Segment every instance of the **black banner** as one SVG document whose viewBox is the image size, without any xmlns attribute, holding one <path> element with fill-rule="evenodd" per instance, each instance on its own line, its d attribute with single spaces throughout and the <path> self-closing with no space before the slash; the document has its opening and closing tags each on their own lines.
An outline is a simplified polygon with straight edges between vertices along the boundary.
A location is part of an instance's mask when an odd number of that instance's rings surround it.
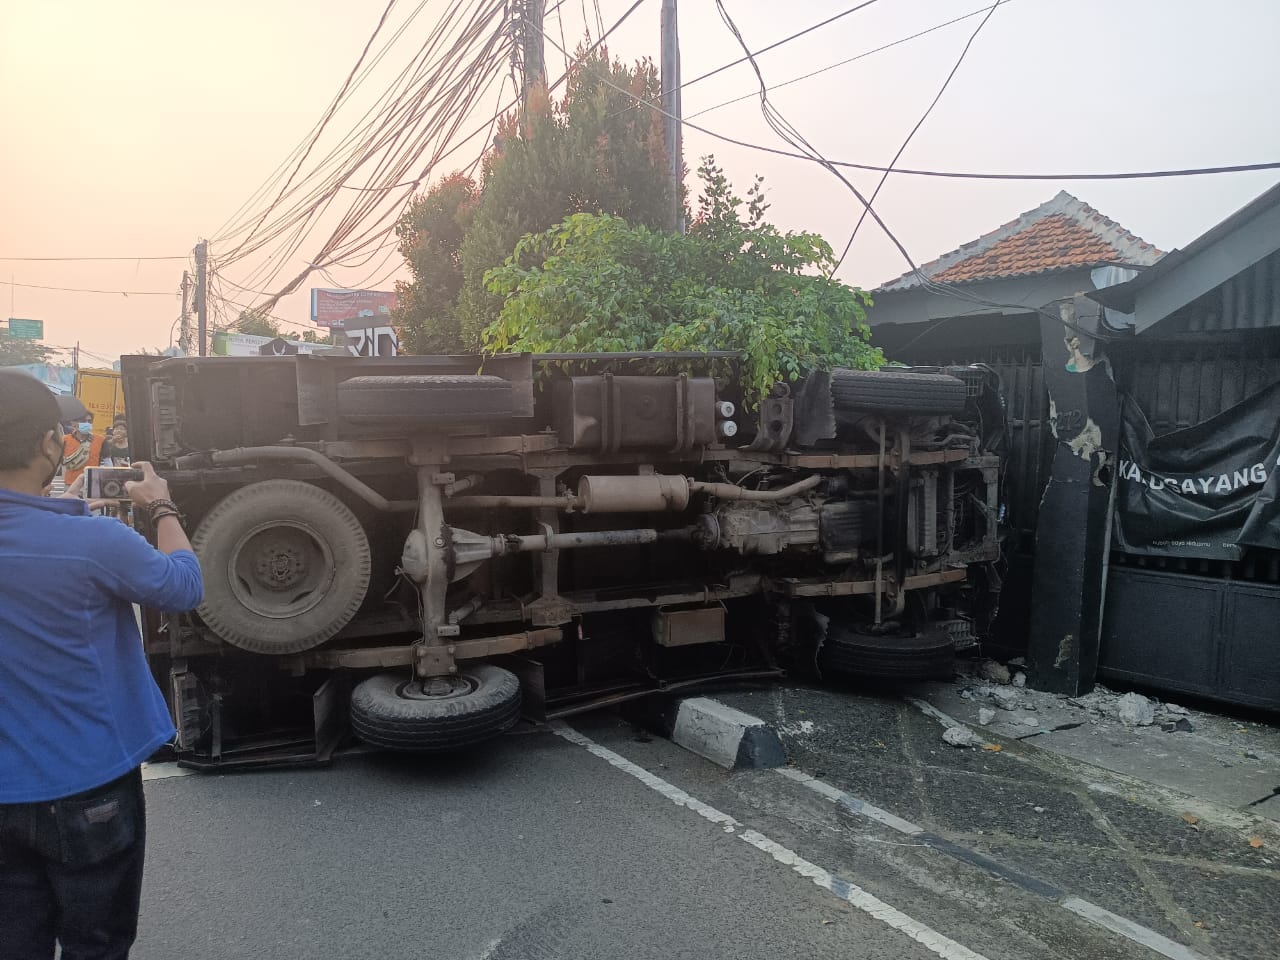
<svg viewBox="0 0 1280 960">
<path fill-rule="evenodd" d="M 1114 535 L 1116 548 L 1126 553 L 1156 556 L 1238 560 L 1248 545 L 1280 550 L 1280 385 L 1279 381 L 1203 423 L 1156 437 L 1138 405 L 1126 397 L 1123 408 Z"/>
</svg>

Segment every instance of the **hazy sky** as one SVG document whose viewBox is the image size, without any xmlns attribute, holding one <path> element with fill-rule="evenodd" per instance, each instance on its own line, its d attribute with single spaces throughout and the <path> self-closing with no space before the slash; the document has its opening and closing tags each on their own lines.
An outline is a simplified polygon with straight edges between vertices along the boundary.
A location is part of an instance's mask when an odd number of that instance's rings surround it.
<svg viewBox="0 0 1280 960">
<path fill-rule="evenodd" d="M 84 0 L 4 0 L 0 7 L 0 275 L 0 309 L 45 321 L 47 341 L 105 355 L 169 344 L 184 261 L 35 262 L 5 257 L 187 257 L 197 238 L 214 236 L 313 127 L 351 68 L 384 5 L 382 0 L 224 0 L 220 4 Z M 1280 160 L 1274 98 L 1280 87 L 1280 1 L 1259 0 L 1012 0 L 995 11 L 936 109 L 900 163 L 923 168 L 1007 172 L 1110 171 Z M 923 263 L 1066 189 L 1164 250 L 1184 244 L 1280 179 L 1263 173 L 1155 181 L 994 183 L 891 177 L 876 207 L 915 258 Z M 776 91 L 771 98 L 785 116 L 830 158 L 878 163 L 889 160 L 940 86 L 980 16 Z M 784 228 L 816 230 L 842 248 L 860 209 L 854 196 L 816 166 L 727 145 L 686 129 L 686 162 L 712 150 L 744 190 L 755 173 L 765 174 L 774 221 Z M 767 82 L 776 84 L 977 9 L 983 0 L 882 0 L 758 59 Z M 726 5 L 754 50 L 854 5 L 852 0 L 730 0 Z M 738 58 L 741 51 L 707 0 L 680 3 L 684 79 Z M 408 60 L 446 4 L 431 0 L 334 124 L 335 143 Z M 841 276 L 868 288 L 903 272 L 907 265 L 873 222 L 860 231 Z M 762 121 L 757 101 L 749 100 L 699 116 L 693 121 L 740 139 L 785 148 Z M 625 59 L 657 54 L 660 0 L 648 0 L 608 44 Z M 683 91 L 685 116 L 755 88 L 755 77 L 745 63 Z M 568 0 L 560 7 L 567 44 L 598 33 L 593 3 Z M 306 324 L 308 287 L 332 285 L 318 276 L 278 307 L 278 315 Z M 74 293 L 8 286 L 19 284 L 167 293 L 162 296 Z M 331 270 L 334 281 L 348 286 L 368 281 L 382 256 L 362 269 Z M 259 261 L 229 266 L 226 279 L 252 286 Z M 298 272 L 323 240 L 319 233 L 304 244 L 283 275 Z M 630 6 L 629 0 L 599 0 L 606 26 Z M 419 0 L 400 0 L 387 30 L 402 22 Z M 558 76 L 564 59 L 548 44 L 548 72 Z M 559 15 L 551 15 L 546 29 L 559 42 Z M 853 181 L 869 191 L 877 175 L 864 173 Z"/>
</svg>

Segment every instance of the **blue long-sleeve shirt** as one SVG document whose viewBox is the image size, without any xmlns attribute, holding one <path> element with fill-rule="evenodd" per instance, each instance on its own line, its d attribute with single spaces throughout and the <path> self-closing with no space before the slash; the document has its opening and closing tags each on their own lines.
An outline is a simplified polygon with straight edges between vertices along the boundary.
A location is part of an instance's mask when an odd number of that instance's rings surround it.
<svg viewBox="0 0 1280 960">
<path fill-rule="evenodd" d="M 96 787 L 128 772 L 173 736 L 174 730 L 164 700 L 146 663 L 132 603 L 172 612 L 192 610 L 202 599 L 203 586 L 197 558 L 189 550 L 163 555 L 132 529 L 114 519 L 90 516 L 83 501 L 36 497 L 0 489 L 0 804 L 52 800 Z"/>
</svg>

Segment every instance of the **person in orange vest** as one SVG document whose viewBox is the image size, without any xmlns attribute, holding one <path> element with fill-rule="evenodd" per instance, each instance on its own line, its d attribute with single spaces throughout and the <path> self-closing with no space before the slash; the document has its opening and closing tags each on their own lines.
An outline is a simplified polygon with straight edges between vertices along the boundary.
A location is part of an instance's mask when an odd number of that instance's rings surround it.
<svg viewBox="0 0 1280 960">
<path fill-rule="evenodd" d="M 64 461 L 63 466 L 63 480 L 68 487 L 78 479 L 87 467 L 95 467 L 101 464 L 102 453 L 104 438 L 93 434 L 93 413 L 87 410 L 74 423 L 74 429 L 63 438 Z"/>
</svg>

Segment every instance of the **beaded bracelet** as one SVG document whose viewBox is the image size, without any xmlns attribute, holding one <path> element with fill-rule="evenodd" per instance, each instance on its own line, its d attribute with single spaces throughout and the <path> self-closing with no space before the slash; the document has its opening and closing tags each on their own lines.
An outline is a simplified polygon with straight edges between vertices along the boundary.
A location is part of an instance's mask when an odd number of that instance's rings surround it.
<svg viewBox="0 0 1280 960">
<path fill-rule="evenodd" d="M 157 499 L 147 505 L 148 514 L 153 525 L 165 516 L 176 516 L 181 524 L 184 520 L 184 516 L 173 501 L 168 499 Z"/>
</svg>

